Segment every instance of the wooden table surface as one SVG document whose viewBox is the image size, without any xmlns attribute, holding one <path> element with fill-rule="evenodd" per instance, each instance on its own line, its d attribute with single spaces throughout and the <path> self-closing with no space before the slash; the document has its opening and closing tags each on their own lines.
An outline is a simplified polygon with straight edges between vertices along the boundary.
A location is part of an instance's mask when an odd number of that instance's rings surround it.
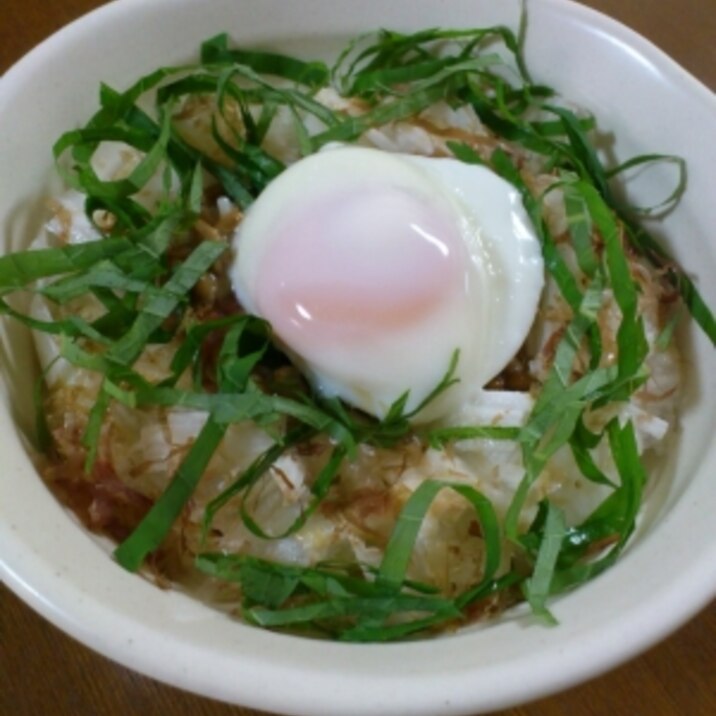
<svg viewBox="0 0 716 716">
<path fill-rule="evenodd" d="M 211 701 L 157 683 L 118 666 L 84 648 L 41 619 L 0 584 L 0 714 L 11 716 L 111 716 L 118 713 L 130 716 L 258 716 L 258 712 Z M 708 716 L 716 714 L 716 601 L 674 636 L 635 660 L 598 679 L 550 698 L 503 712 L 498 716 Z M 586 4 L 608 13 L 651 39 L 712 89 L 716 89 L 716 0 L 584 0 Z M 98 0 L 2 0 L 0 7 L 0 73 L 35 45 L 64 24 L 102 3 Z"/>
</svg>

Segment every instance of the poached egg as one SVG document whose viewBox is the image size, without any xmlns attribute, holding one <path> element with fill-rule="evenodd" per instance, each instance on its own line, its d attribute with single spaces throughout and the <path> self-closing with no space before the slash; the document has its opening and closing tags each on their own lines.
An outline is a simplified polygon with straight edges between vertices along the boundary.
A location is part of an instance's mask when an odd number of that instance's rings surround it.
<svg viewBox="0 0 716 716">
<path fill-rule="evenodd" d="M 534 320 L 544 280 L 541 248 L 515 188 L 488 168 L 451 159 L 408 155 L 355 146 L 334 146 L 294 163 L 272 182 L 249 209 L 234 235 L 231 280 L 238 299 L 246 310 L 270 321 L 277 341 L 321 394 L 337 397 L 381 419 L 402 393 L 409 391 L 405 412 L 417 409 L 445 375 L 455 351 L 459 351 L 457 383 L 413 417 L 415 422 L 440 419 L 479 397 L 480 389 L 506 366 L 523 343 Z"/>
</svg>

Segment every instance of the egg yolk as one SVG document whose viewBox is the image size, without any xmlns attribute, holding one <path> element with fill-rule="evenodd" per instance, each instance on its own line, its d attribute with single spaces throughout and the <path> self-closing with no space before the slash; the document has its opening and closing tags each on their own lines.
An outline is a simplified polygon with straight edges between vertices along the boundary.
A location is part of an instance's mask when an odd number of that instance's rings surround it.
<svg viewBox="0 0 716 716">
<path fill-rule="evenodd" d="M 449 297 L 465 290 L 466 251 L 458 227 L 453 218 L 430 198 L 402 188 L 381 186 L 372 188 L 363 185 L 354 189 L 331 192 L 290 212 L 275 224 L 275 234 L 264 244 L 269 247 L 262 258 L 256 294 L 257 312 L 270 321 L 279 338 L 304 356 L 316 355 L 322 345 L 339 342 L 367 341 L 395 330 L 418 324 Z"/>
</svg>

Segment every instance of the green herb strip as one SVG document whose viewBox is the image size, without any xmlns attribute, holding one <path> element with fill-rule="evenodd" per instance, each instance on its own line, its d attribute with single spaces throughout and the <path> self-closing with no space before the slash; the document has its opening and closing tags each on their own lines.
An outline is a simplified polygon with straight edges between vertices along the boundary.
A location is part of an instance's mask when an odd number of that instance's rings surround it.
<svg viewBox="0 0 716 716">
<path fill-rule="evenodd" d="M 107 360 L 129 366 L 138 358 L 152 334 L 180 303 L 185 301 L 188 292 L 200 278 L 227 249 L 227 245 L 220 242 L 207 241 L 198 245 L 187 259 L 176 270 L 170 279 L 160 288 L 147 292 L 147 301 L 128 332 L 110 348 L 106 356 Z"/>
<path fill-rule="evenodd" d="M 120 565 L 131 571 L 137 571 L 147 556 L 160 546 L 193 493 L 212 456 L 220 443 L 228 426 L 217 423 L 210 417 L 195 440 L 166 490 L 133 532 L 115 551 L 115 557 Z"/>
<path fill-rule="evenodd" d="M 548 502 L 544 531 L 539 550 L 532 575 L 524 584 L 525 593 L 534 613 L 550 623 L 557 623 L 546 607 L 546 603 L 549 596 L 556 564 L 562 548 L 562 544 L 566 531 L 566 526 L 563 513 L 552 504 Z"/>
<path fill-rule="evenodd" d="M 328 68 L 322 62 L 304 62 L 288 56 L 266 52 L 237 50 L 229 48 L 227 34 L 221 34 L 204 42 L 201 47 L 201 62 L 208 65 L 223 64 L 239 64 L 248 66 L 256 73 L 276 76 L 313 87 L 320 87 L 326 84 L 329 78 Z"/>
</svg>

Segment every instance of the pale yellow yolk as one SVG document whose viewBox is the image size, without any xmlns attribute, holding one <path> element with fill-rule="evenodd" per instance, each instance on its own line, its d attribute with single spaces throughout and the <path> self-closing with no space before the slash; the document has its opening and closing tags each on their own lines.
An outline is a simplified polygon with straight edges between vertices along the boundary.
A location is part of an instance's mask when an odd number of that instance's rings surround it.
<svg viewBox="0 0 716 716">
<path fill-rule="evenodd" d="M 268 248 L 261 260 L 256 297 L 257 312 L 270 321 L 278 337 L 305 357 L 321 353 L 324 346 L 345 340 L 370 341 L 388 332 L 418 324 L 449 297 L 465 288 L 466 250 L 458 229 L 451 217 L 417 194 L 401 188 L 387 189 L 383 186 L 375 189 L 363 187 L 359 191 L 329 193 L 282 218 L 266 244 Z"/>
</svg>

